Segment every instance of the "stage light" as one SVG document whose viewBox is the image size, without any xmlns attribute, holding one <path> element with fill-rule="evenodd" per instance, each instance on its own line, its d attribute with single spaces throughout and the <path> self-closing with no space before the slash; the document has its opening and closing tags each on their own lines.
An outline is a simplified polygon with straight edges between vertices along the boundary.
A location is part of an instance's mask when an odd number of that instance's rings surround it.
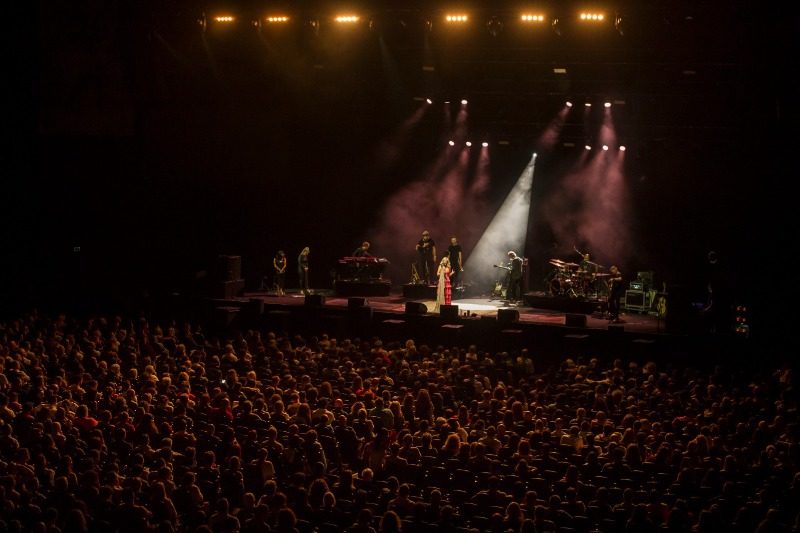
<svg viewBox="0 0 800 533">
<path fill-rule="evenodd" d="M 626 146 L 622 145 L 619 148 L 619 150 L 624 152 L 625 150 L 626 152 Z"/>
<path fill-rule="evenodd" d="M 455 146 L 455 141 L 453 140 L 449 140 L 448 143 L 449 146 Z"/>
<path fill-rule="evenodd" d="M 604 107 L 606 108 L 610 108 L 612 104 L 610 104 L 612 103 L 607 101 L 607 102 L 604 103 Z"/>
<path fill-rule="evenodd" d="M 571 101 L 567 101 L 565 105 L 569 108 L 573 107 L 573 103 Z"/>
<path fill-rule="evenodd" d="M 468 101 L 466 99 L 462 99 L 461 102 L 462 105 L 467 105 Z"/>
<path fill-rule="evenodd" d="M 602 145 L 602 150 L 604 151 L 608 151 L 609 148 L 608 145 Z"/>
<path fill-rule="evenodd" d="M 433 103 L 432 99 L 428 98 L 425 100 L 427 104 L 433 104 Z"/>
<path fill-rule="evenodd" d="M 605 20 L 605 16 L 603 13 L 595 12 L 580 12 L 579 19 L 584 22 L 592 23 L 596 23 L 601 22 Z"/>
<path fill-rule="evenodd" d="M 214 21 L 220 23 L 232 23 L 235 21 L 235 17 L 228 15 L 219 15 L 221 16 L 216 16 L 214 17 Z"/>
<path fill-rule="evenodd" d="M 447 14 L 445 17 L 445 22 L 452 24 L 463 24 L 469 21 L 468 15 L 464 14 Z"/>
<path fill-rule="evenodd" d="M 334 18 L 335 22 L 342 24 L 353 24 L 359 21 L 360 17 L 356 15 L 350 14 L 345 14 L 343 15 L 339 15 Z"/>
<path fill-rule="evenodd" d="M 545 20 L 545 16 L 542 14 L 523 13 L 520 17 L 520 20 L 524 23 L 543 23 Z"/>
<path fill-rule="evenodd" d="M 472 146 L 472 142 L 470 141 L 466 141 L 465 145 L 468 147 L 471 147 Z"/>
<path fill-rule="evenodd" d="M 589 151 L 593 148 L 588 144 L 584 146 L 585 150 Z"/>
<path fill-rule="evenodd" d="M 484 148 L 489 146 L 489 143 L 484 141 L 481 145 L 483 146 L 481 147 L 485 147 Z"/>
<path fill-rule="evenodd" d="M 585 102 L 585 107 L 590 107 L 593 105 L 589 102 Z"/>
<path fill-rule="evenodd" d="M 554 68 L 553 69 L 553 73 L 556 74 L 567 74 L 567 69 L 563 67 L 556 67 Z"/>
<path fill-rule="evenodd" d="M 266 23 L 270 24 L 283 24 L 288 23 L 290 19 L 289 18 L 288 16 L 268 16 L 264 18 Z"/>
</svg>

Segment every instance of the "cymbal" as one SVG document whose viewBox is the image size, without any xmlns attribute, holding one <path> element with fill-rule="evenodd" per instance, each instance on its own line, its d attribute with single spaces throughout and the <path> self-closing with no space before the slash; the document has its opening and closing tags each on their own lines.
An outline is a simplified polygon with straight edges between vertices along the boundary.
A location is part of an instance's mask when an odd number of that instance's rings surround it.
<svg viewBox="0 0 800 533">
<path fill-rule="evenodd" d="M 611 275 L 608 273 L 594 273 L 595 277 L 608 277 Z"/>
<path fill-rule="evenodd" d="M 565 263 L 562 260 L 555 258 L 549 260 L 550 263 L 553 264 L 563 265 Z"/>
<path fill-rule="evenodd" d="M 571 263 L 572 262 L 568 263 L 564 263 L 564 266 L 569 267 L 578 267 L 579 265 L 575 263 Z"/>
</svg>

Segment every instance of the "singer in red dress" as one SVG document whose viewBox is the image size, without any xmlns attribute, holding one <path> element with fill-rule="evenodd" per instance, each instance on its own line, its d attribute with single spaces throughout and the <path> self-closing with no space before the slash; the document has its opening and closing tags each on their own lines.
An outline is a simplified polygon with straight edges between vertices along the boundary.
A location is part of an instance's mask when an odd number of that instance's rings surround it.
<svg viewBox="0 0 800 533">
<path fill-rule="evenodd" d="M 450 277 L 452 272 L 452 270 L 449 259 L 446 255 L 442 259 L 438 267 L 437 274 L 438 278 L 437 289 L 437 296 L 435 308 L 436 312 L 440 310 L 441 305 L 450 305 L 452 293 Z"/>
</svg>

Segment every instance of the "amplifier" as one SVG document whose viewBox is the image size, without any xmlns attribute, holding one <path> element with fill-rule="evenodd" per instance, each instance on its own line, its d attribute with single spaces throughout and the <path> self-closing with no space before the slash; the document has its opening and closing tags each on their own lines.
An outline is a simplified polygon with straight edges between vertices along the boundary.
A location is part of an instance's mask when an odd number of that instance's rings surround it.
<svg viewBox="0 0 800 533">
<path fill-rule="evenodd" d="M 640 291 L 644 290 L 644 285 L 643 281 L 638 280 L 636 281 L 631 281 L 630 284 L 630 289 L 634 291 Z"/>
<path fill-rule="evenodd" d="M 645 292 L 641 290 L 627 290 L 625 293 L 624 308 L 627 310 L 640 312 L 647 310 L 648 306 L 647 297 Z"/>
</svg>

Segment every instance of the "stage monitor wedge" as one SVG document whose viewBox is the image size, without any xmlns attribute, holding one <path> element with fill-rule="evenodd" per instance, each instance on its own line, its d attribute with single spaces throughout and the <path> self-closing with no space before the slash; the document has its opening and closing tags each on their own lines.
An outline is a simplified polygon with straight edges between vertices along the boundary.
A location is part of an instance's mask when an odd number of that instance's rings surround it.
<svg viewBox="0 0 800 533">
<path fill-rule="evenodd" d="M 419 315 L 427 313 L 428 311 L 427 307 L 424 303 L 411 301 L 405 303 L 405 313 L 411 315 Z"/>
<path fill-rule="evenodd" d="M 507 308 L 499 308 L 497 311 L 497 318 L 498 322 L 506 324 L 509 323 L 518 322 L 520 318 L 520 314 L 517 309 Z"/>
<path fill-rule="evenodd" d="M 448 319 L 454 319 L 458 318 L 459 314 L 459 305 L 451 305 L 445 304 L 440 306 L 440 317 Z"/>
<path fill-rule="evenodd" d="M 325 299 L 324 295 L 318 294 L 305 294 L 304 305 L 312 307 L 322 307 L 325 303 Z"/>
<path fill-rule="evenodd" d="M 565 317 L 565 325 L 569 327 L 578 327 L 585 328 L 587 325 L 587 315 L 582 314 L 567 313 Z"/>
</svg>

